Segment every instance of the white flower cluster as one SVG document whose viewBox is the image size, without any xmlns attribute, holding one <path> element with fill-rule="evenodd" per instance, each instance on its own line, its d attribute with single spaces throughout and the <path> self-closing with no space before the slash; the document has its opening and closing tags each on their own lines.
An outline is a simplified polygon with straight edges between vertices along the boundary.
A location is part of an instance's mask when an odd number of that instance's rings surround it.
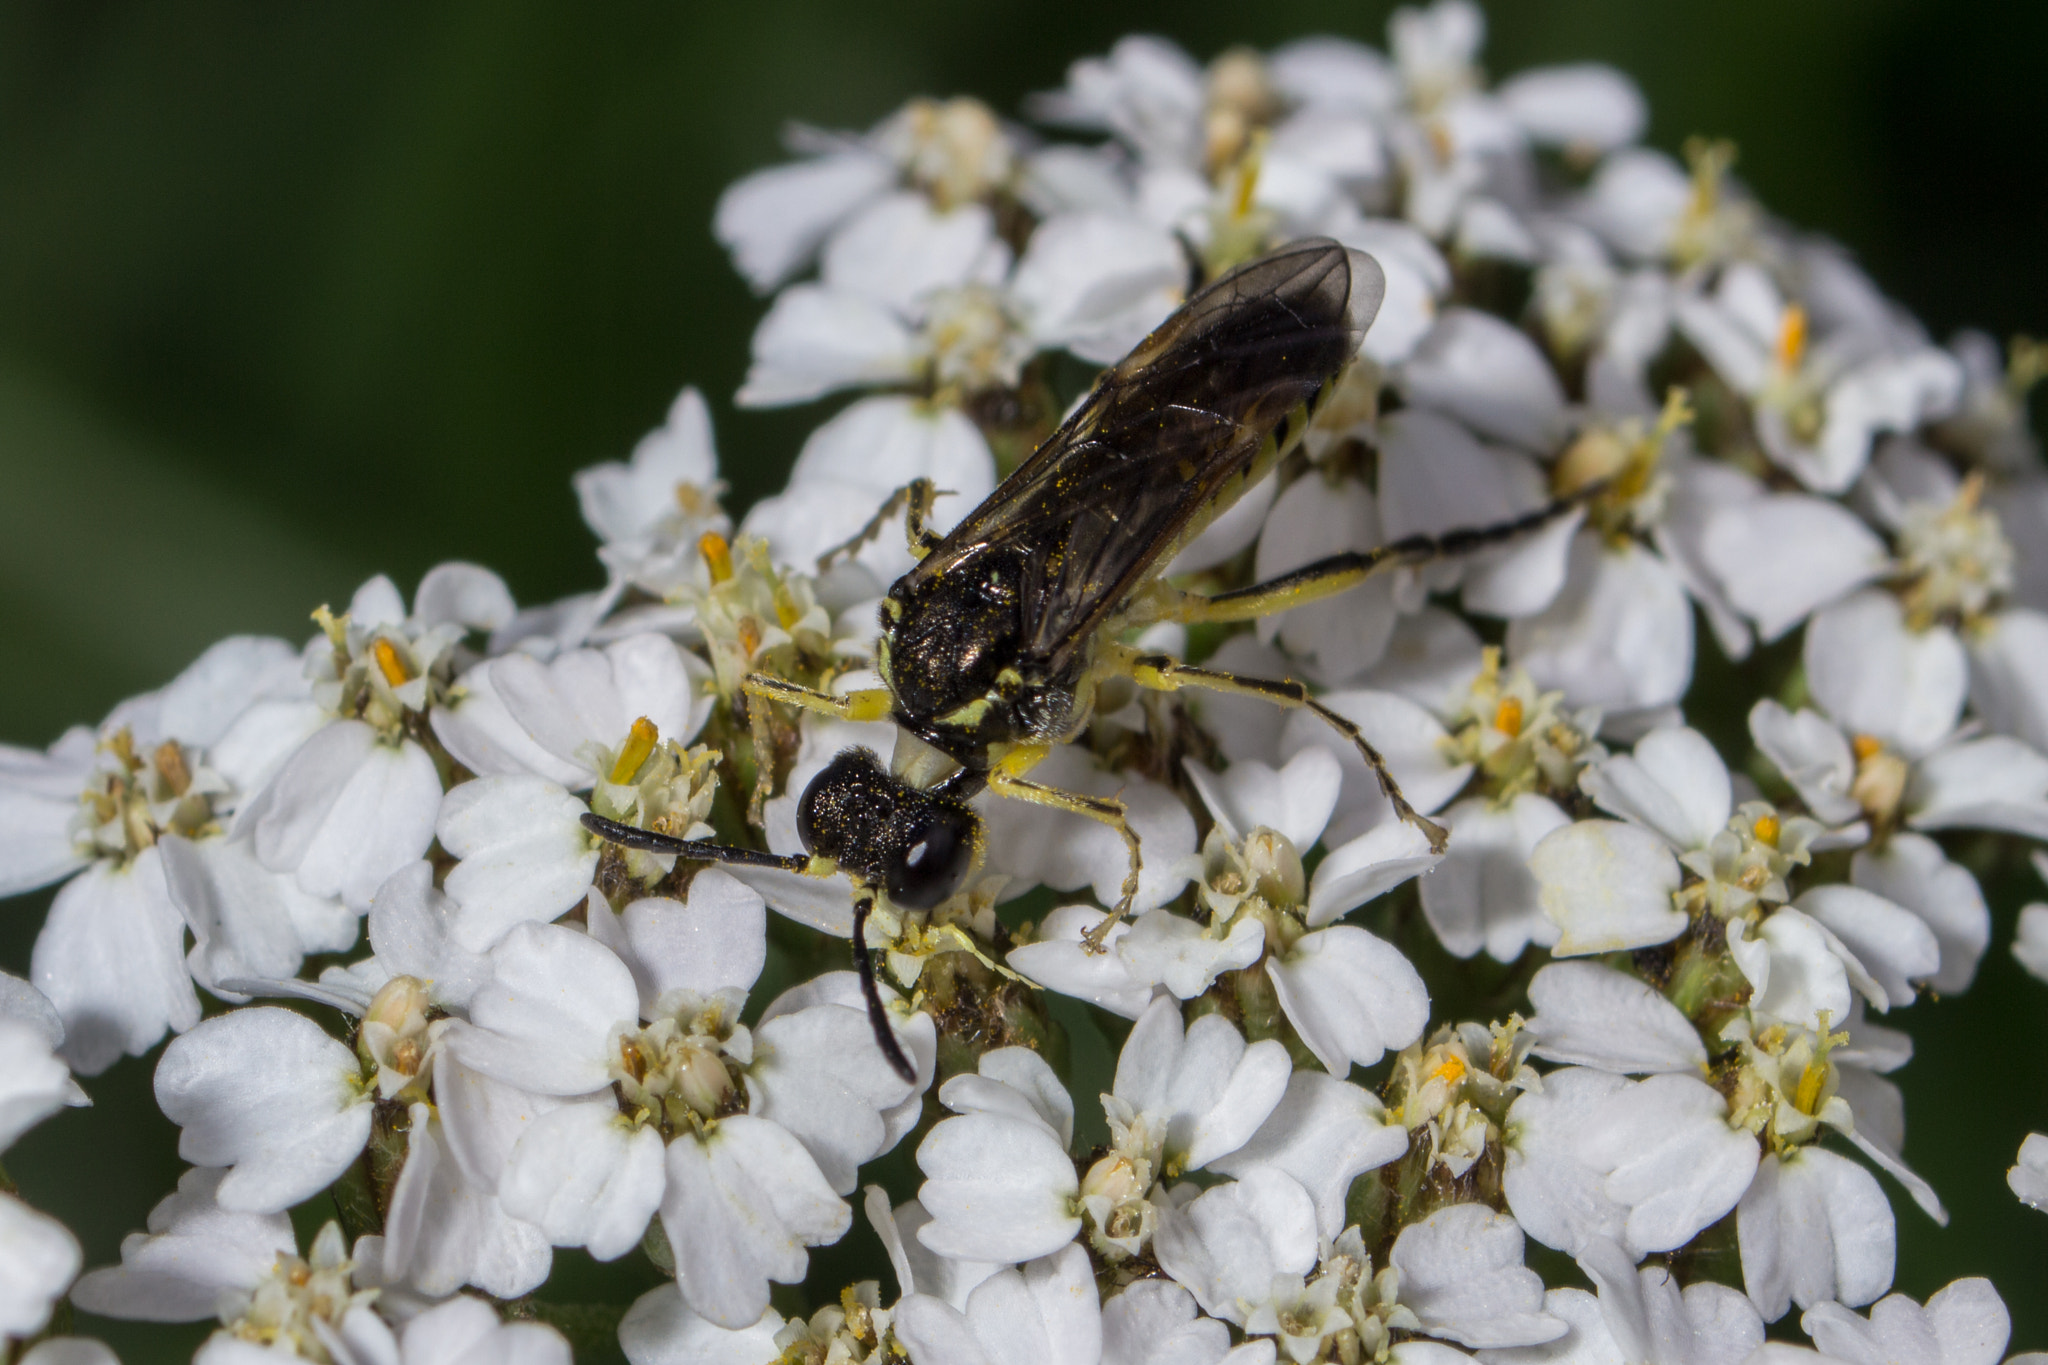
<svg viewBox="0 0 2048 1365">
<path fill-rule="evenodd" d="M 640 1365 L 1386 1365 L 1710 1365 L 1826 1359 L 1997 1365 L 2010 1320 L 1986 1280 L 1890 1298 L 1896 1221 L 1876 1168 L 1937 1221 L 1940 1199 L 1901 1159 L 1907 1035 L 1872 1018 L 1968 988 L 1994 932 L 1984 895 L 1941 831 L 2048 837 L 2048 480 L 2025 413 L 2045 353 L 1968 333 L 1940 346 L 1832 245 L 1775 222 L 1731 178 L 1729 148 L 1696 143 L 1685 167 L 1637 143 L 1646 112 L 1632 83 L 1603 66 L 1547 67 L 1486 88 L 1477 8 L 1443 0 L 1393 16 L 1388 52 L 1329 38 L 1197 62 L 1164 40 L 1128 37 L 1028 110 L 1088 139 L 1052 142 L 969 99 L 914 101 L 863 135 L 798 132 L 799 159 L 733 185 L 715 227 L 769 305 L 739 402 L 768 406 L 863 390 L 805 442 L 785 490 L 729 520 L 704 401 L 689 389 L 631 458 L 575 477 L 607 576 L 602 591 L 523 610 L 488 570 L 444 564 L 406 599 L 374 578 L 304 646 L 240 637 L 43 753 L 0 748 L 0 893 L 61 881 L 26 984 L 0 978 L 0 1146 L 169 1034 L 154 1084 L 192 1168 L 111 1266 L 86 1272 L 66 1231 L 0 1192 L 0 1337 L 42 1332 L 57 1298 L 112 1317 L 219 1322 L 201 1362 L 567 1361 L 569 1341 L 540 1322 L 554 1246 L 648 1259 L 669 1277 L 616 1325 Z M 741 692 L 754 673 L 833 692 L 876 680 L 877 599 L 913 558 L 886 534 L 818 568 L 910 480 L 931 480 L 942 533 L 1053 430 L 1087 367 L 1116 361 L 1202 281 L 1311 234 L 1370 253 L 1387 277 L 1380 314 L 1296 452 L 1182 551 L 1169 572 L 1196 591 L 1228 591 L 1342 552 L 1575 506 L 1514 542 L 1400 571 L 1245 628 L 1156 628 L 1143 643 L 1254 677 L 1297 677 L 1374 741 L 1412 804 L 1450 832 L 1444 853 L 1399 818 L 1357 751 L 1315 717 L 1240 696 L 1102 695 L 1084 741 L 1052 752 L 1033 780 L 1123 801 L 1145 857 L 1130 918 L 1112 919 L 1128 861 L 1118 833 L 1068 812 L 980 796 L 987 845 L 967 886 L 929 911 L 881 903 L 865 931 L 908 1080 L 884 1056 L 854 972 L 802 976 L 854 927 L 849 881 L 695 862 L 600 841 L 583 820 L 800 855 L 796 794 L 847 745 L 892 749 L 894 725 L 785 714 Z M 1130 1022 L 1108 1094 L 1074 1095 L 1048 991 Z M 811 1251 L 849 1233 L 856 1190 L 890 1264 L 797 1310 Z M 1436 1019 L 1418 958 L 1449 974 L 1480 953 L 1508 965 L 1495 1019 Z M 1697 616 L 1747 694 L 1692 695 Z M 2031 1136 L 2009 1178 L 2022 1200 L 2048 1207 L 2048 1137 Z M 329 1190 L 342 1214 L 301 1254 L 286 1212 Z M 891 1193 L 862 1168 L 908 1141 L 923 1183 Z M 2048 904 L 2025 911 L 2014 952 L 2048 979 Z M 1750 746 L 1725 754 L 1685 719 L 1746 715 Z M 1529 1240 L 1574 1258 L 1589 1292 L 1530 1268 Z M 52 1338 L 27 1360 L 110 1360 L 102 1347 Z M 1764 1338 L 1797 1305 L 1811 1349 Z"/>
</svg>

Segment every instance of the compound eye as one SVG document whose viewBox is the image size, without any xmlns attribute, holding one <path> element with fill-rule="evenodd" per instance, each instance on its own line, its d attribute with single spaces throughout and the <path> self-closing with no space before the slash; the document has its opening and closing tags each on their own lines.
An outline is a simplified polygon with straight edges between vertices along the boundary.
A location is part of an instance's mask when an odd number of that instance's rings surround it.
<svg viewBox="0 0 2048 1365">
<path fill-rule="evenodd" d="M 935 807 L 922 814 L 899 853 L 892 853 L 886 875 L 888 895 L 893 902 L 912 909 L 931 909 L 956 891 L 972 867 L 976 843 L 977 818 L 965 808 Z"/>
</svg>

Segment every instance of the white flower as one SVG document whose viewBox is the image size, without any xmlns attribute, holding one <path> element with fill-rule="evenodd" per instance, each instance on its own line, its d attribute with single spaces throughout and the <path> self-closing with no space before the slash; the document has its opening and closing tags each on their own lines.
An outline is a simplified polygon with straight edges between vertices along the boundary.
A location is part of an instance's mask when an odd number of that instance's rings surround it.
<svg viewBox="0 0 2048 1365">
<path fill-rule="evenodd" d="M 1228 1329 L 1214 1319 L 1199 1315 L 1194 1297 L 1176 1283 L 1160 1280 L 1144 1280 L 1131 1285 L 1102 1305 L 1102 1365 L 1215 1365 L 1231 1352 Z"/>
<path fill-rule="evenodd" d="M 1298 1182 L 1276 1169 L 1266 1169 L 1204 1192 L 1184 1205 L 1162 1207 L 1153 1245 L 1155 1258 L 1171 1277 L 1191 1291 L 1207 1313 L 1240 1325 L 1274 1293 L 1276 1277 L 1303 1277 L 1316 1266 L 1318 1239 L 1314 1203 Z"/>
<path fill-rule="evenodd" d="M 860 136 L 830 135 L 799 127 L 789 133 L 791 150 L 810 154 L 809 159 L 757 172 L 728 187 L 717 205 L 713 232 L 734 254 L 736 264 L 758 291 L 767 292 L 804 267 L 822 245 L 834 240 L 843 226 L 902 179 L 908 179 L 943 209 L 983 198 L 1008 178 L 1015 153 L 1009 137 L 986 106 L 968 98 L 946 101 L 915 100 Z"/>
<path fill-rule="evenodd" d="M 1892 1212 L 1874 1177 L 1852 1161 L 1815 1147 L 1800 1147 L 1783 1156 L 1773 1153 L 1764 1157 L 1738 1208 L 1738 1238 L 1747 1293 L 1766 1321 L 1776 1321 L 1794 1301 L 1804 1308 L 1833 1299 L 1853 1306 L 1871 1302 L 1892 1283 L 1896 1230 Z"/>
<path fill-rule="evenodd" d="M 628 463 L 607 462 L 577 471 L 572 480 L 584 521 L 600 539 L 599 555 L 615 584 L 634 586 L 663 597 L 685 586 L 704 587 L 707 572 L 698 544 L 705 533 L 729 535 L 732 524 L 719 503 L 718 465 L 708 410 L 696 388 L 687 387 L 675 398 L 664 425 L 640 439 Z"/>
<path fill-rule="evenodd" d="M 1892 1294 L 1872 1305 L 1867 1317 L 1860 1317 L 1838 1302 L 1813 1304 L 1802 1316 L 1801 1325 L 1823 1355 L 1846 1361 L 1881 1359 L 1903 1365 L 1997 1365 L 2010 1335 L 2010 1315 L 1990 1280 L 1975 1277 L 1957 1280 L 1929 1297 L 1923 1307 L 1902 1294 Z"/>
<path fill-rule="evenodd" d="M 1503 1190 L 1518 1223 L 1540 1242 L 1577 1255 L 1598 1236 L 1616 1241 L 1634 1257 L 1681 1246 L 1737 1205 L 1758 1169 L 1758 1144 L 1748 1133 L 1730 1126 L 1727 1102 L 1700 1078 L 1682 1074 L 1653 1075 L 1639 1082 L 1583 1067 L 1570 1067 L 1544 1077 L 1542 1090 L 1521 1094 L 1508 1113 Z"/>
<path fill-rule="evenodd" d="M 915 1365 L 1097 1365 L 1103 1350 L 1102 1312 L 1087 1254 L 1079 1245 L 1070 1245 L 1059 1252 L 987 1279 L 969 1296 L 964 1312 L 927 1295 L 908 1295 L 896 1306 L 892 1327 Z"/>
<path fill-rule="evenodd" d="M 1563 957 L 1649 946 L 1668 941 L 1684 931 L 1688 917 L 1671 902 L 1683 878 L 1678 861 L 1657 834 L 1625 822 L 1587 819 L 1557 829 L 1540 841 L 1529 857 L 1529 866 L 1538 883 L 1541 908 L 1560 933 L 1553 951 Z"/>
<path fill-rule="evenodd" d="M 853 1189 L 853 1168 L 899 1137 L 882 1118 L 910 1093 L 875 1047 L 864 1010 L 831 1000 L 766 1018 L 752 1030 L 738 1023 L 739 1006 L 766 959 L 760 896 L 715 869 L 694 878 L 687 904 L 654 897 L 633 902 L 615 922 L 598 906 L 591 938 L 555 926 L 516 926 L 491 953 L 493 979 L 471 1002 L 472 1023 L 450 1029 L 446 1044 L 467 1067 L 535 1093 L 577 1099 L 540 1117 L 513 1145 L 498 1189 L 510 1214 L 537 1222 L 557 1245 L 589 1244 L 596 1255 L 614 1258 L 632 1247 L 658 1206 L 676 1254 L 680 1282 L 693 1310 L 730 1329 L 753 1323 L 766 1306 L 767 1282 L 801 1279 L 809 1246 L 838 1239 L 851 1219 L 834 1186 Z M 905 1029 L 906 1051 L 923 1056 L 932 1047 L 927 1025 Z M 585 1176 L 565 1189 L 557 1173 L 579 1167 Z"/>
<path fill-rule="evenodd" d="M 458 1110 L 487 1108 L 495 1097 L 500 1108 L 540 1108 L 522 1093 L 485 1098 L 486 1083 L 452 1062 L 442 1061 L 435 1076 L 439 1114 L 422 1100 L 410 1105 L 406 1160 L 391 1193 L 381 1238 L 364 1238 L 356 1250 L 356 1259 L 378 1284 L 439 1298 L 469 1283 L 499 1298 L 515 1298 L 530 1292 L 548 1279 L 553 1260 L 546 1233 L 533 1223 L 506 1213 L 499 1176 L 509 1139 L 494 1145 L 475 1131 L 484 1125 L 471 1120 L 469 1142 L 457 1142 Z"/>
<path fill-rule="evenodd" d="M 1210 1162 L 1212 1170 L 1242 1178 L 1259 1169 L 1274 1169 L 1292 1176 L 1310 1193 L 1316 1210 L 1319 1235 L 1333 1240 L 1346 1223 L 1345 1202 L 1356 1176 L 1401 1157 L 1409 1144 L 1406 1132 L 1371 1092 L 1318 1071 L 1296 1071 L 1289 1077 L 1284 1095 L 1256 1133 L 1234 1152 Z"/>
<path fill-rule="evenodd" d="M 642 1295 L 628 1310 L 619 1325 L 619 1343 L 630 1365 L 773 1365 L 782 1354 L 776 1340 L 786 1320 L 771 1307 L 758 1320 L 739 1329 L 727 1329 L 707 1320 L 692 1311 L 677 1285 L 669 1281 Z"/>
<path fill-rule="evenodd" d="M 264 1214 L 288 1208 L 327 1187 L 358 1156 L 370 1133 L 375 1089 L 365 1086 L 357 1056 L 308 1018 L 278 1007 L 239 1008 L 210 1020 L 174 1041 L 157 1068 L 156 1095 L 167 1117 L 181 1126 L 179 1155 L 200 1166 L 230 1168 L 218 1188 L 223 1208 Z"/>
<path fill-rule="evenodd" d="M 939 1101 L 957 1116 L 940 1122 L 920 1146 L 916 1158 L 926 1177 L 918 1198 L 933 1220 L 916 1230 L 917 1239 L 934 1253 L 961 1260 L 1015 1264 L 1051 1254 L 1072 1241 L 1083 1225 L 1076 1205 L 1080 1184 L 1067 1150 L 1072 1138 L 1072 1102 L 1051 1069 L 1033 1052 L 1013 1047 L 983 1053 L 977 1075 L 957 1075 L 940 1088 Z"/>
<path fill-rule="evenodd" d="M 1400 1275 L 1399 1301 L 1414 1313 L 1421 1331 L 1475 1348 L 1529 1346 L 1553 1339 L 1564 1334 L 1565 1324 L 1544 1311 L 1542 1278 L 1523 1264 L 1523 1234 L 1514 1219 L 1479 1204 L 1454 1204 L 1402 1229 L 1389 1255 L 1389 1263 Z"/>
</svg>

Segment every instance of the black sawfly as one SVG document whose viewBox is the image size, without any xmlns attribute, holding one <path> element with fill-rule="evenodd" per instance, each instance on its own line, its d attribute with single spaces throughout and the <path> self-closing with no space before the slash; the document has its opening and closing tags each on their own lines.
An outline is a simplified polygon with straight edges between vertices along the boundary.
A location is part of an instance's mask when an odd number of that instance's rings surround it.
<svg viewBox="0 0 2048 1365">
<path fill-rule="evenodd" d="M 878 897 L 910 909 L 932 909 L 961 887 L 981 858 L 985 830 L 968 801 L 984 790 L 1098 819 L 1123 835 L 1130 861 L 1119 904 L 1089 940 L 1094 949 L 1137 892 L 1141 852 L 1120 801 L 1059 790 L 1027 777 L 1053 746 L 1077 738 L 1089 723 L 1100 683 L 1117 676 L 1161 692 L 1190 687 L 1258 697 L 1316 714 L 1358 748 L 1396 812 L 1442 850 L 1446 833 L 1409 806 L 1382 757 L 1354 725 L 1293 680 L 1238 677 L 1124 645 L 1126 633 L 1159 621 L 1243 622 L 1345 590 L 1387 566 L 1422 563 L 1498 543 L 1535 528 L 1583 500 L 1584 493 L 1509 522 L 1331 556 L 1269 581 L 1208 597 L 1177 590 L 1162 578 L 1175 553 L 1274 468 L 1299 440 L 1379 310 L 1386 282 L 1373 258 L 1327 239 L 1307 239 L 1237 268 L 1198 292 L 1099 381 L 1090 395 L 986 500 L 943 536 L 926 525 L 937 490 L 922 479 L 897 492 L 857 537 L 820 559 L 820 569 L 869 540 L 900 511 L 917 563 L 890 587 L 881 605 L 877 667 L 885 686 L 834 697 L 766 674 L 744 680 L 751 705 L 780 702 L 850 720 L 893 719 L 901 733 L 891 766 L 864 748 L 845 750 L 813 778 L 799 800 L 798 829 L 808 856 L 783 856 L 668 836 L 585 815 L 584 824 L 609 841 L 662 854 L 825 876 L 843 871 L 855 887 L 852 949 L 878 1046 L 907 1082 L 916 1077 L 887 1020 L 864 932 Z"/>
</svg>

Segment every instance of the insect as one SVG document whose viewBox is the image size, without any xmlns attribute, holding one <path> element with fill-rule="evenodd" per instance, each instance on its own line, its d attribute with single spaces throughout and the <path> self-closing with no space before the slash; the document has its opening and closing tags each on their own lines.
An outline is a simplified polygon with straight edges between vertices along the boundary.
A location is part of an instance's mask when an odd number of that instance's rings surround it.
<svg viewBox="0 0 2048 1365">
<path fill-rule="evenodd" d="M 916 564 L 890 587 L 882 603 L 877 668 L 885 686 L 834 696 L 759 673 L 742 685 L 754 704 L 783 703 L 849 720 L 893 719 L 902 735 L 890 767 L 865 748 L 845 750 L 813 778 L 799 800 L 798 829 L 808 856 L 781 856 L 647 832 L 586 814 L 584 824 L 608 840 L 658 853 L 825 876 L 844 871 L 855 886 L 852 947 L 878 1044 L 906 1081 L 915 1075 L 886 1020 L 864 931 L 878 898 L 911 909 L 932 909 L 961 886 L 981 858 L 985 830 L 968 801 L 983 791 L 1076 813 L 1116 829 L 1130 854 L 1119 903 L 1089 939 L 1095 950 L 1138 893 L 1141 850 L 1121 802 L 1035 783 L 1028 774 L 1058 744 L 1077 738 L 1089 723 L 1100 684 L 1118 676 L 1160 692 L 1196 688 L 1257 697 L 1314 713 L 1357 747 L 1396 812 L 1442 850 L 1446 833 L 1409 806 L 1382 757 L 1357 727 L 1292 679 L 1248 678 L 1194 666 L 1122 643 L 1128 631 L 1157 622 L 1243 622 L 1339 592 L 1392 565 L 1417 564 L 1501 542 L 1542 524 L 1581 499 L 1557 503 L 1510 522 L 1328 557 L 1266 582 L 1208 597 L 1181 591 L 1162 578 L 1175 553 L 1266 475 L 1296 443 L 1377 313 L 1386 285 L 1375 260 L 1324 238 L 1296 242 L 1227 274 L 1196 294 L 1112 370 L 1037 451 L 946 535 L 926 525 L 937 493 L 925 479 L 898 490 L 857 537 L 820 559 L 820 568 L 872 539 L 900 511 Z"/>
</svg>

